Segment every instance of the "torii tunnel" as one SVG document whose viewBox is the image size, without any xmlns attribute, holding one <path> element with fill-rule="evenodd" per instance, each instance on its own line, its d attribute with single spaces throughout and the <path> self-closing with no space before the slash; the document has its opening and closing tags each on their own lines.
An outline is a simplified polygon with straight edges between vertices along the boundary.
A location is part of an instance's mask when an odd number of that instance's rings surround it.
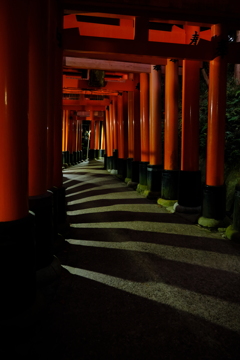
<svg viewBox="0 0 240 360">
<path fill-rule="evenodd" d="M 225 214 L 224 155 L 227 63 L 240 64 L 240 43 L 228 41 L 228 35 L 240 28 L 240 3 L 230 3 L 226 0 L 193 1 L 185 0 L 160 1 L 152 0 L 128 1 L 40 0 L 1 0 L 0 9 L 0 122 L 1 166 L 0 189 L 1 274 L 2 300 L 5 308 L 13 307 L 16 293 L 19 299 L 16 311 L 29 306 L 34 299 L 36 270 L 42 270 L 53 262 L 52 245 L 66 219 L 64 191 L 62 180 L 62 165 L 79 163 L 87 156 L 91 158 L 103 157 L 106 169 L 116 174 L 130 184 L 135 184 L 138 190 L 162 204 L 166 201 L 175 201 L 181 209 L 200 208 L 203 218 L 222 219 Z M 202 186 L 199 164 L 199 77 L 203 62 L 209 62 L 208 126 L 207 135 L 206 175 L 204 187 Z M 84 134 L 86 130 L 90 131 L 89 153 L 84 155 Z M 178 143 L 180 92 L 182 109 L 181 124 L 181 144 Z"/>
</svg>

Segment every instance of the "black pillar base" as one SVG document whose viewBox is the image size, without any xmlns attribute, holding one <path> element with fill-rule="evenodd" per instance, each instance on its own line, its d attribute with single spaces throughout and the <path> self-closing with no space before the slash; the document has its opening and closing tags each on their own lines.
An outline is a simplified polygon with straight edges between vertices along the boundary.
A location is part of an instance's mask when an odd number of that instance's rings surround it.
<svg viewBox="0 0 240 360">
<path fill-rule="evenodd" d="M 105 155 L 105 151 L 106 150 L 102 149 L 100 151 L 100 156 L 102 159 Z"/>
<path fill-rule="evenodd" d="M 115 149 L 113 151 L 113 158 L 112 169 L 117 170 L 118 170 L 118 151 L 119 150 Z"/>
<path fill-rule="evenodd" d="M 121 179 L 125 179 L 126 178 L 127 168 L 127 161 L 128 160 L 119 158 L 118 161 L 118 175 Z"/>
<path fill-rule="evenodd" d="M 179 206 L 190 207 L 197 207 L 201 206 L 202 202 L 202 192 L 201 175 L 201 171 L 180 171 L 179 174 L 178 200 L 178 202 Z"/>
<path fill-rule="evenodd" d="M 179 171 L 177 170 L 162 170 L 162 175 L 161 194 L 161 198 L 169 200 L 173 200 L 178 199 L 178 185 Z"/>
<path fill-rule="evenodd" d="M 224 218 L 226 214 L 226 188 L 225 184 L 221 186 L 211 186 L 205 185 L 203 192 L 203 217 L 213 219 L 220 220 L 224 219 Z"/>
<path fill-rule="evenodd" d="M 71 165 L 75 165 L 73 155 L 73 153 L 69 153 L 69 160 L 68 164 Z"/>
<path fill-rule="evenodd" d="M 147 167 L 149 163 L 150 162 L 140 162 L 139 165 L 139 184 L 142 185 L 147 186 Z"/>
<path fill-rule="evenodd" d="M 93 149 L 89 149 L 89 151 L 88 156 L 89 160 L 93 160 L 94 158 L 95 152 L 94 154 L 95 150 Z"/>
<path fill-rule="evenodd" d="M 148 189 L 152 192 L 160 193 L 161 192 L 161 188 L 162 170 L 162 165 L 147 165 L 147 185 Z"/>
<path fill-rule="evenodd" d="M 125 161 L 127 162 L 126 165 L 127 169 L 126 170 L 126 178 L 131 179 L 132 179 L 132 164 L 133 158 L 129 158 Z"/>
<path fill-rule="evenodd" d="M 107 167 L 107 156 L 108 155 L 104 154 L 104 167 L 103 167 L 106 171 Z"/>
<path fill-rule="evenodd" d="M 31 212 L 28 216 L 19 220 L 4 222 L 0 222 L 0 282 L 1 286 L 0 309 L 0 316 L 1 320 L 9 319 L 17 315 L 31 307 L 35 300 L 36 292 L 36 287 L 35 240 L 35 216 Z"/>
<path fill-rule="evenodd" d="M 53 231 L 53 196 L 50 192 L 46 192 L 48 193 L 38 196 L 29 197 L 29 209 L 35 214 L 36 232 L 36 269 L 38 270 L 47 266 L 50 264 L 53 258 L 53 238 L 54 240 Z"/>
<path fill-rule="evenodd" d="M 79 157 L 81 163 L 83 160 L 83 152 L 81 149 L 79 152 Z"/>
<path fill-rule="evenodd" d="M 54 223 L 56 224 L 57 232 L 59 231 L 59 225 L 65 223 L 67 218 L 66 213 L 65 193 L 65 188 L 63 187 L 60 188 L 54 187 L 48 190 L 53 193 L 53 215 Z"/>
<path fill-rule="evenodd" d="M 100 150 L 99 149 L 95 149 L 95 159 L 99 159 L 100 157 Z"/>
<path fill-rule="evenodd" d="M 139 166 L 140 162 L 138 161 L 134 161 L 133 159 L 132 164 L 132 182 L 137 183 L 139 183 Z"/>
<path fill-rule="evenodd" d="M 77 162 L 77 152 L 73 152 L 73 161 L 74 165 L 77 164 L 78 160 Z"/>
<path fill-rule="evenodd" d="M 66 162 L 65 157 L 65 152 L 62 152 L 62 164 L 63 166 Z"/>
<path fill-rule="evenodd" d="M 62 152 L 63 158 L 63 164 L 70 164 L 70 155 L 69 151 L 64 151 Z"/>
<path fill-rule="evenodd" d="M 107 156 L 106 159 L 106 169 L 109 171 L 113 169 L 113 156 Z"/>
</svg>

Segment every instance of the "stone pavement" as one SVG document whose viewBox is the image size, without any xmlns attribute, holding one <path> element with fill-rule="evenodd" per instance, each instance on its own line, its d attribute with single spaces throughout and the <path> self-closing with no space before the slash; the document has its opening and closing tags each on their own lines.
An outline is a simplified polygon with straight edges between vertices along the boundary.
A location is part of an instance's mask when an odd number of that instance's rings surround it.
<svg viewBox="0 0 240 360">
<path fill-rule="evenodd" d="M 82 163 L 63 171 L 70 228 L 65 237 L 65 243 L 57 255 L 62 265 L 62 272 L 60 281 L 54 297 L 44 308 L 39 316 L 32 346 L 32 359 L 87 360 L 104 359 L 108 360 L 175 359 L 213 359 L 240 359 L 240 245 L 225 239 L 221 233 L 213 233 L 201 228 L 192 222 L 192 217 L 181 214 L 170 213 L 164 208 L 127 187 L 125 183 L 103 169 L 102 160 Z"/>
</svg>

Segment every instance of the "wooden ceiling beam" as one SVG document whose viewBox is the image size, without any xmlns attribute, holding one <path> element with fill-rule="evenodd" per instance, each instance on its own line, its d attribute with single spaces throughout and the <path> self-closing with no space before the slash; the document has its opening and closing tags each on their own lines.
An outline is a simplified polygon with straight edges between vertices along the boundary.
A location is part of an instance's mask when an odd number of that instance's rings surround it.
<svg viewBox="0 0 240 360">
<path fill-rule="evenodd" d="M 65 56 L 63 60 L 63 65 L 75 68 L 86 69 L 102 70 L 109 71 L 125 72 L 146 73 L 150 73 L 151 71 L 151 66 L 148 64 L 143 64 L 127 62 L 113 61 L 90 59 L 78 58 Z"/>
</svg>

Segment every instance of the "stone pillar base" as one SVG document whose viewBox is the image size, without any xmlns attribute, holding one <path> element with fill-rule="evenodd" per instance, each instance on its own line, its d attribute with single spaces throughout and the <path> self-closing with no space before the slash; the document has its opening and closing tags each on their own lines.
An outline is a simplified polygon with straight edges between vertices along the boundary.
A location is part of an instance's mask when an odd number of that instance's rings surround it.
<svg viewBox="0 0 240 360">
<path fill-rule="evenodd" d="M 47 266 L 52 262 L 53 256 L 53 243 L 54 239 L 53 226 L 53 197 L 52 193 L 48 192 L 42 195 L 38 196 L 29 197 L 29 207 L 31 211 L 35 214 L 36 234 L 36 269 L 38 270 Z"/>
<path fill-rule="evenodd" d="M 179 171 L 177 170 L 162 170 L 162 175 L 161 194 L 161 198 L 168 200 L 174 200 L 178 199 L 178 185 Z"/>
<path fill-rule="evenodd" d="M 93 149 L 89 149 L 88 156 L 89 160 L 93 160 L 95 156 L 94 157 L 95 153 L 95 150 Z"/>
<path fill-rule="evenodd" d="M 149 163 L 147 162 L 140 162 L 139 165 L 139 184 L 142 185 L 147 186 L 147 167 Z"/>
<path fill-rule="evenodd" d="M 203 217 L 211 219 L 222 220 L 225 218 L 226 210 L 226 189 L 225 185 L 219 186 L 211 186 L 205 185 L 203 192 L 203 209 L 202 213 Z"/>
<path fill-rule="evenodd" d="M 113 168 L 113 156 L 107 156 L 106 159 L 106 167 L 107 171 L 108 171 L 110 172 Z"/>
<path fill-rule="evenodd" d="M 35 254 L 36 250 L 35 245 L 35 216 L 30 212 L 28 216 L 22 219 L 8 222 L 0 222 L 0 254 L 1 259 L 0 264 L 0 280 L 1 286 L 0 309 L 0 314 L 1 320 L 12 318 L 30 307 L 34 303 L 36 294 L 36 271 Z"/>
<path fill-rule="evenodd" d="M 199 171 L 180 171 L 179 174 L 178 200 L 178 202 L 179 206 L 193 208 L 197 208 L 201 206 L 202 202 L 202 193 L 201 176 L 201 172 Z"/>
<path fill-rule="evenodd" d="M 154 193 L 158 194 L 157 197 L 161 195 L 161 187 L 162 169 L 162 165 L 147 165 L 147 186 L 150 192 L 149 195 L 150 193 L 154 194 Z"/>
<path fill-rule="evenodd" d="M 115 149 L 113 151 L 112 165 L 112 169 L 117 170 L 118 170 L 118 151 L 119 150 Z"/>
<path fill-rule="evenodd" d="M 118 170 L 118 177 L 123 180 L 126 178 L 127 168 L 127 160 L 122 158 L 118 158 L 118 166 L 117 164 Z"/>
<path fill-rule="evenodd" d="M 137 183 L 138 185 L 139 181 L 139 163 L 141 162 L 137 161 L 134 161 L 133 159 L 132 164 L 132 181 L 133 183 Z"/>
<path fill-rule="evenodd" d="M 133 158 L 128 158 L 126 161 L 126 169 L 127 167 L 126 172 L 126 178 L 131 179 L 132 177 L 132 164 Z"/>
</svg>

